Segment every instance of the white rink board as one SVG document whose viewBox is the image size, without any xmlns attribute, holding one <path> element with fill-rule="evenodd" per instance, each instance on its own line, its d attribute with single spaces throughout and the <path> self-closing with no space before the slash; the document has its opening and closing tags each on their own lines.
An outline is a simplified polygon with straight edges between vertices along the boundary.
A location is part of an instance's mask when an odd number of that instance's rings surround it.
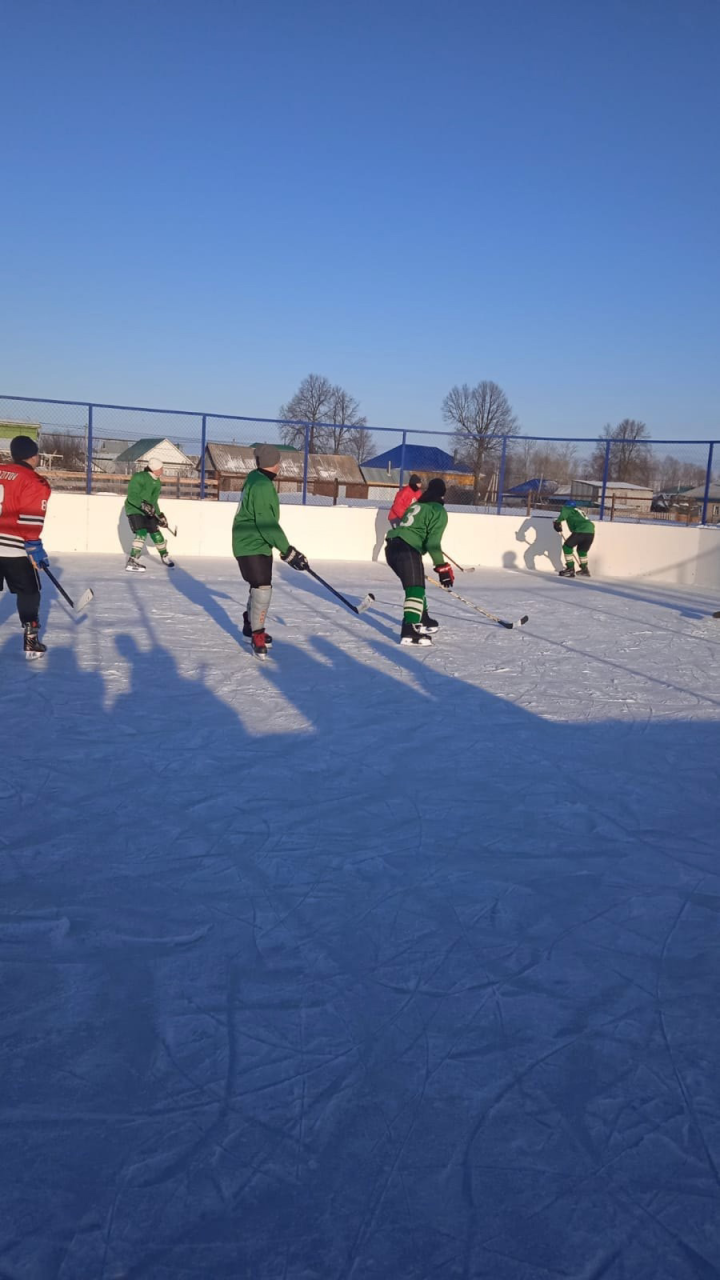
<svg viewBox="0 0 720 1280">
<path fill-rule="evenodd" d="M 599 522 L 590 561 L 597 575 L 607 578 L 643 578 L 660 583 L 720 588 L 720 530 L 714 528 Z M 451 512 L 444 547 L 455 559 L 484 567 L 556 572 L 559 567 L 560 538 L 553 530 L 551 517 L 527 518 Z M 325 507 L 281 505 L 281 521 L 290 541 L 312 559 L 370 561 L 383 557 L 384 538 L 388 530 L 387 510 L 370 507 Z M 51 552 L 119 553 L 130 548 L 129 532 L 120 496 L 53 494 L 46 526 L 46 543 Z M 178 527 L 178 537 L 170 540 L 173 553 L 185 558 L 200 556 L 230 557 L 234 505 L 213 501 L 168 500 L 161 502 L 172 525 Z"/>
</svg>

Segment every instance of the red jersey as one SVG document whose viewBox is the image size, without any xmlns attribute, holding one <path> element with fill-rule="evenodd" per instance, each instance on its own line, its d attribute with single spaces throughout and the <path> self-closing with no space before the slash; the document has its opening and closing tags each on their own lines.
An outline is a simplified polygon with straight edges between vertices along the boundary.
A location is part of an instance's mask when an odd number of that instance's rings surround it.
<svg viewBox="0 0 720 1280">
<path fill-rule="evenodd" d="M 399 488 L 389 513 L 388 520 L 401 520 L 411 504 L 419 499 L 421 490 L 415 490 L 409 485 Z"/>
<path fill-rule="evenodd" d="M 25 541 L 42 538 L 47 505 L 51 492 L 49 483 L 25 463 L 8 462 L 0 461 L 0 557 L 17 557 L 26 555 Z"/>
</svg>

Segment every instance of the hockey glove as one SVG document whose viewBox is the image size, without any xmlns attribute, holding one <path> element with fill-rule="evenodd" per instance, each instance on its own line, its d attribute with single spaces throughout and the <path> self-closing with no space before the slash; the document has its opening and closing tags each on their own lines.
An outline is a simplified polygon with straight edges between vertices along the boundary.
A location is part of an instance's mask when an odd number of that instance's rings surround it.
<svg viewBox="0 0 720 1280">
<path fill-rule="evenodd" d="M 142 501 L 140 505 L 141 512 L 150 517 L 157 518 L 157 514 L 152 504 L 148 501 Z"/>
<path fill-rule="evenodd" d="M 285 553 L 281 555 L 281 559 L 296 570 L 303 571 L 307 570 L 309 566 L 306 557 L 291 545 Z"/>
<path fill-rule="evenodd" d="M 452 568 L 447 562 L 435 567 L 435 571 L 438 574 L 441 586 L 446 589 L 451 589 L 454 583 L 454 573 Z"/>
<path fill-rule="evenodd" d="M 159 526 L 162 528 L 168 528 L 168 522 L 167 518 L 163 513 L 159 513 L 156 518 Z"/>
<path fill-rule="evenodd" d="M 558 520 L 553 521 L 553 529 L 558 533 L 562 533 L 562 523 Z"/>
<path fill-rule="evenodd" d="M 26 541 L 25 546 L 27 553 L 36 567 L 37 568 L 45 568 L 49 567 L 49 560 L 42 543 L 40 539 Z"/>
</svg>

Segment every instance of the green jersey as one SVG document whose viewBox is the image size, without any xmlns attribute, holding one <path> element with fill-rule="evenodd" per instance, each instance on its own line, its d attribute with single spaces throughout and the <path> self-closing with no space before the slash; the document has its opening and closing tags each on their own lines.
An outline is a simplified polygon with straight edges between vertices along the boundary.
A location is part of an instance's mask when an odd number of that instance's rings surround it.
<svg viewBox="0 0 720 1280">
<path fill-rule="evenodd" d="M 161 490 L 161 481 L 152 475 L 149 470 L 144 470 L 134 474 L 130 480 L 124 509 L 126 514 L 131 515 L 143 514 L 142 503 L 147 502 L 153 507 L 155 514 L 159 516 L 158 500 Z"/>
<path fill-rule="evenodd" d="M 268 475 L 258 469 L 249 474 L 245 483 L 241 501 L 235 516 L 232 529 L 232 550 L 235 557 L 262 554 L 271 554 L 274 547 L 284 554 L 288 549 L 290 544 L 279 523 L 279 502 L 275 485 Z"/>
<path fill-rule="evenodd" d="M 594 525 L 581 508 L 567 505 L 564 505 L 557 516 L 557 521 L 567 523 L 571 533 L 584 533 L 586 534 L 594 532 Z"/>
<path fill-rule="evenodd" d="M 447 525 L 448 517 L 442 503 L 432 502 L 416 502 L 409 507 L 400 525 L 387 534 L 387 541 L 400 538 L 421 553 L 427 552 L 436 567 L 446 560 L 441 547 L 441 539 Z"/>
</svg>

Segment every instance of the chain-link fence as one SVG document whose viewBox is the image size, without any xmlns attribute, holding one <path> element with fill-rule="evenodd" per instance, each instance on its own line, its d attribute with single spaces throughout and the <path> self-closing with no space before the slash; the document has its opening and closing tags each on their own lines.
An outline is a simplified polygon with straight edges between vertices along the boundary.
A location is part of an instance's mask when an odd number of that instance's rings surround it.
<svg viewBox="0 0 720 1280">
<path fill-rule="evenodd" d="M 596 519 L 720 524 L 720 452 L 712 441 L 655 441 L 642 438 L 598 439 L 515 436 L 458 451 L 452 433 L 368 427 L 364 425 L 267 419 L 187 411 L 0 396 L 0 456 L 8 453 L 11 436 L 25 432 L 38 441 L 42 467 L 56 490 L 97 494 L 124 493 L 130 474 L 151 462 L 163 464 L 163 491 L 166 496 L 238 502 L 247 475 L 255 467 L 255 445 L 274 442 L 283 453 L 277 485 L 281 503 L 390 506 L 397 491 L 415 472 L 423 484 L 433 476 L 443 476 L 450 510 L 509 513 L 558 510 L 566 500 L 578 502 Z"/>
</svg>

